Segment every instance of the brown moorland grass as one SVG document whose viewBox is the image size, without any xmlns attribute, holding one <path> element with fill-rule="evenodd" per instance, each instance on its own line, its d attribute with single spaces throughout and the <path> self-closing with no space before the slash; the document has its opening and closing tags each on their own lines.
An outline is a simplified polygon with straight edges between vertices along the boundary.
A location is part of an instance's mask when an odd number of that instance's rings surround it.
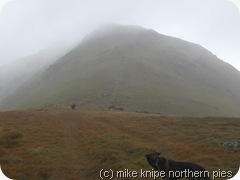
<svg viewBox="0 0 240 180">
<path fill-rule="evenodd" d="M 126 169 L 140 171 L 141 169 L 146 170 L 151 170 L 144 156 L 147 153 L 159 151 L 167 158 L 179 161 L 188 161 L 197 163 L 206 168 L 209 172 L 221 170 L 236 173 L 240 164 L 240 150 L 227 150 L 222 147 L 222 143 L 228 140 L 239 140 L 240 118 L 217 118 L 207 117 L 203 118 L 170 116 L 117 111 L 112 111 L 101 109 L 78 108 L 76 111 L 69 108 L 60 107 L 58 108 L 50 108 L 20 111 L 0 112 L 0 164 L 3 171 L 8 177 L 18 180 L 63 179 L 81 179 L 94 180 L 99 179 L 99 171 L 102 169 L 122 170 Z"/>
</svg>

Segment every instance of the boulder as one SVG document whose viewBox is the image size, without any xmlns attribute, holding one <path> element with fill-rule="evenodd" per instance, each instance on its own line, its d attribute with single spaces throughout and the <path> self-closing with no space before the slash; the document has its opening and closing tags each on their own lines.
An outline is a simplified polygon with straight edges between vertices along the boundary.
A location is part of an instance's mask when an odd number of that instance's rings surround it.
<svg viewBox="0 0 240 180">
<path fill-rule="evenodd" d="M 228 149 L 235 149 L 239 148 L 239 144 L 238 141 L 228 141 L 223 143 L 223 147 L 227 148 Z"/>
</svg>

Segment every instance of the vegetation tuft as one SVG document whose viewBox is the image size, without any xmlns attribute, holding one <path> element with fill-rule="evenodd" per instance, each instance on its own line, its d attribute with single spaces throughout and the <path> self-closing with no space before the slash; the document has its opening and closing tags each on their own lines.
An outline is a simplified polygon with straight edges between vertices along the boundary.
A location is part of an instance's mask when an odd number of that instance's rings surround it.
<svg viewBox="0 0 240 180">
<path fill-rule="evenodd" d="M 23 137 L 21 133 L 17 132 L 8 132 L 7 134 L 0 138 L 0 147 L 7 148 L 15 147 L 19 145 L 19 143 L 22 138 Z"/>
</svg>

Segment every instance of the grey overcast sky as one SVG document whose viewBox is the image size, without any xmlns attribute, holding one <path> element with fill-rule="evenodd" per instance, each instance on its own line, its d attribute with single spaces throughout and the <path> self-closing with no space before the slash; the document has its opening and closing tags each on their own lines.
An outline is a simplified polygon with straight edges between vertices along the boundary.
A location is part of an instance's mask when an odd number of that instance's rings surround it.
<svg viewBox="0 0 240 180">
<path fill-rule="evenodd" d="M 152 29 L 160 33 L 180 38 L 195 43 L 199 44 L 206 48 L 223 60 L 231 64 L 240 70 L 240 12 L 239 10 L 240 0 L 138 0 L 38 0 L 12 0 L 7 2 L 7 0 L 0 0 L 0 64 L 9 61 L 33 54 L 54 44 L 59 43 L 64 43 L 77 42 L 85 35 L 101 25 L 109 23 L 129 24 L 138 25 L 148 29 Z"/>
</svg>

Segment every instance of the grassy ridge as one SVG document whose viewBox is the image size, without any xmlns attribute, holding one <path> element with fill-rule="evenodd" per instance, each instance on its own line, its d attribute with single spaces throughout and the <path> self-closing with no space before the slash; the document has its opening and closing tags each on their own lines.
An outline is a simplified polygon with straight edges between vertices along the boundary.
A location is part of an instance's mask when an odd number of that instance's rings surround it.
<svg viewBox="0 0 240 180">
<path fill-rule="evenodd" d="M 142 114 L 127 112 L 108 111 L 103 109 L 98 109 L 78 108 L 75 112 L 67 108 L 46 109 L 20 111 L 16 111 L 0 113 L 0 163 L 5 174 L 11 178 L 19 180 L 36 179 L 98 179 L 99 172 L 102 168 L 106 169 L 121 170 L 128 169 L 140 171 L 140 169 L 151 170 L 144 156 L 147 153 L 155 151 L 161 151 L 166 158 L 182 161 L 189 161 L 198 163 L 205 167 L 208 171 L 219 170 L 227 170 L 236 173 L 238 169 L 240 156 L 239 149 L 232 151 L 224 149 L 221 145 L 224 141 L 234 139 L 238 140 L 239 136 L 240 118 L 213 118 L 209 117 L 203 118 Z"/>
</svg>

